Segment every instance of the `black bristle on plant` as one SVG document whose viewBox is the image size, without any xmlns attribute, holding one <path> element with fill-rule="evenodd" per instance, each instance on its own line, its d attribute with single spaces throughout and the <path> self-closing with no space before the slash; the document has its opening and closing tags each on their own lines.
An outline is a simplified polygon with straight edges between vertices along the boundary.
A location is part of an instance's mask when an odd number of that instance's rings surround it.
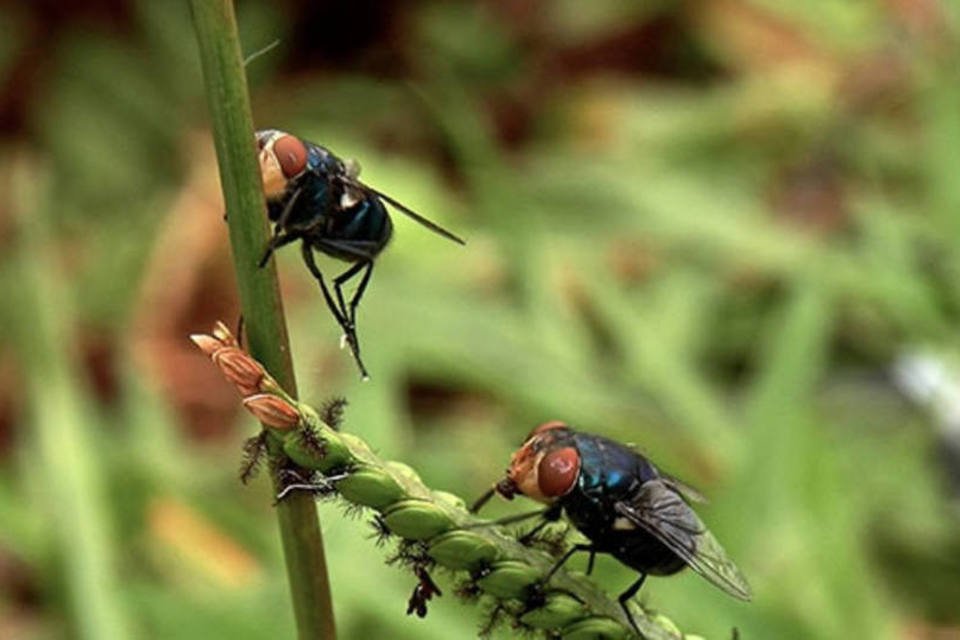
<svg viewBox="0 0 960 640">
<path fill-rule="evenodd" d="M 267 454 L 268 436 L 267 431 L 262 431 L 257 435 L 253 436 L 245 440 L 242 447 L 243 455 L 240 467 L 239 474 L 240 481 L 244 484 L 247 484 L 258 475 L 264 459 Z"/>
<path fill-rule="evenodd" d="M 478 631 L 478 638 L 489 638 L 496 629 L 504 624 L 507 616 L 506 606 L 500 602 L 496 602 L 489 610 L 486 614 L 486 621 Z"/>
<path fill-rule="evenodd" d="M 343 396 L 336 396 L 326 401 L 319 409 L 319 413 L 321 420 L 334 430 L 339 431 L 341 425 L 343 421 L 344 412 L 346 407 L 349 403 Z"/>
<path fill-rule="evenodd" d="M 392 534 L 383 518 L 379 515 L 375 515 L 370 521 L 373 531 L 370 537 L 374 540 L 375 545 L 379 547 L 383 547 L 390 541 Z"/>
<path fill-rule="evenodd" d="M 472 579 L 463 579 L 457 583 L 453 591 L 454 595 L 462 600 L 469 602 L 477 601 L 483 594 L 483 592 L 477 584 Z"/>
<path fill-rule="evenodd" d="M 323 441 L 314 429 L 306 425 L 304 425 L 297 429 L 296 435 L 303 450 L 314 456 L 323 457 L 326 453 Z"/>
</svg>

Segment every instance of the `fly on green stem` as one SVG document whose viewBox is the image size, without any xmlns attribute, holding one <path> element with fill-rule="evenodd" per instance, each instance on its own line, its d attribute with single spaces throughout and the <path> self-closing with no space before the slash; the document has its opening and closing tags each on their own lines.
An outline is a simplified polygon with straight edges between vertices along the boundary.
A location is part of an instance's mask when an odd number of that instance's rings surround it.
<svg viewBox="0 0 960 640">
<path fill-rule="evenodd" d="M 356 310 L 371 278 L 375 258 L 383 251 L 391 237 L 393 227 L 384 202 L 434 232 L 461 245 L 466 244 L 462 239 L 381 192 L 358 180 L 359 167 L 353 163 L 345 162 L 323 147 L 279 130 L 269 129 L 257 132 L 260 165 L 270 220 L 274 225 L 273 235 L 260 261 L 260 267 L 265 266 L 276 249 L 300 240 L 302 257 L 309 271 L 318 282 L 328 308 L 343 331 L 342 343 L 349 346 L 363 379 L 370 377 L 362 361 L 356 329 Z M 332 294 L 315 259 L 315 251 L 352 264 L 345 271 L 333 278 Z M 345 285 L 358 276 L 360 281 L 348 301 L 343 291 Z"/>
</svg>

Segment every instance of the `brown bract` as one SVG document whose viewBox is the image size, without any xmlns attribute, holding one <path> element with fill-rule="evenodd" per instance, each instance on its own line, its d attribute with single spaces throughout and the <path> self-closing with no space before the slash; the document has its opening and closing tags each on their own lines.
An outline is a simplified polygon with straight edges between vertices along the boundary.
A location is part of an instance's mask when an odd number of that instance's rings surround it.
<svg viewBox="0 0 960 640">
<path fill-rule="evenodd" d="M 296 408 L 280 397 L 270 394 L 257 394 L 244 398 L 243 403 L 245 408 L 264 424 L 277 429 L 287 430 L 297 427 L 300 422 L 300 415 Z"/>
<path fill-rule="evenodd" d="M 201 334 L 191 335 L 191 340 L 216 364 L 223 374 L 237 389 L 244 398 L 258 393 L 263 390 L 262 386 L 267 374 L 262 365 L 241 349 L 229 329 L 221 322 L 217 322 L 213 330 L 213 335 Z"/>
</svg>

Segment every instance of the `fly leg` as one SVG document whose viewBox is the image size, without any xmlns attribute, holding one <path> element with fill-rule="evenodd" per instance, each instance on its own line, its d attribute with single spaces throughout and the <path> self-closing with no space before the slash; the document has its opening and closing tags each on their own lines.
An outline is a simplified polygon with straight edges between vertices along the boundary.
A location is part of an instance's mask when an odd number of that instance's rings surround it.
<svg viewBox="0 0 960 640">
<path fill-rule="evenodd" d="M 280 233 L 272 236 L 258 264 L 258 268 L 262 268 L 266 266 L 270 258 L 276 250 L 299 239 L 300 235 Z"/>
<path fill-rule="evenodd" d="M 594 545 L 581 543 L 573 546 L 560 558 L 541 581 L 544 584 L 548 583 L 550 579 L 567 561 L 575 552 L 587 551 L 591 553 L 591 558 L 595 551 Z"/>
<path fill-rule="evenodd" d="M 270 240 L 266 249 L 258 265 L 260 269 L 266 265 L 274 251 L 296 240 L 300 235 L 280 232 L 274 235 Z M 302 188 L 295 191 L 287 201 L 275 225 L 275 229 L 281 230 L 286 229 L 286 227 L 295 204 L 302 192 Z"/>
<path fill-rule="evenodd" d="M 317 265 L 310 246 L 305 241 L 301 246 L 301 251 L 303 259 L 311 274 L 318 282 L 328 307 L 342 329 L 346 323 L 346 320 L 342 314 L 340 309 L 334 301 L 327 287 L 322 273 L 319 269 Z"/>
<path fill-rule="evenodd" d="M 526 547 L 542 529 L 553 521 L 545 517 L 544 519 L 529 531 L 520 537 L 518 541 Z"/>
<path fill-rule="evenodd" d="M 327 305 L 329 309 L 334 316 L 342 331 L 349 336 L 353 335 L 353 331 L 347 318 L 346 318 L 342 309 L 334 300 L 327 287 L 321 271 L 316 264 L 311 248 L 305 241 L 301 246 L 303 258 L 311 274 L 318 282 Z M 360 357 L 355 339 L 350 341 L 352 353 L 364 379 L 369 377 L 366 369 Z"/>
<path fill-rule="evenodd" d="M 339 304 L 342 317 L 346 319 L 345 337 L 360 367 L 364 378 L 368 378 L 367 373 L 361 362 L 359 342 L 356 333 L 356 309 L 372 275 L 373 264 L 371 260 L 356 263 L 343 273 L 334 279 L 334 290 Z M 356 290 L 348 305 L 345 301 L 342 289 L 344 285 L 362 270 L 363 274 Z"/>
<path fill-rule="evenodd" d="M 463 528 L 477 528 L 493 526 L 501 526 L 530 519 L 536 517 L 547 517 L 551 510 L 550 508 L 528 512 L 507 516 L 498 520 L 486 522 L 477 522 L 464 525 Z"/>
<path fill-rule="evenodd" d="M 562 509 L 559 505 L 555 504 L 542 513 L 544 519 L 532 529 L 518 539 L 521 544 L 528 545 L 540 531 L 548 525 L 558 520 L 562 513 Z"/>
<path fill-rule="evenodd" d="M 372 270 L 374 265 L 373 261 L 359 262 L 346 272 L 334 279 L 335 289 L 340 303 L 345 315 L 352 326 L 355 326 L 356 320 L 356 309 L 363 295 L 372 275 Z M 365 270 L 355 292 L 348 305 L 344 305 L 344 299 L 342 294 L 341 287 L 361 270 L 365 268 Z"/>
<path fill-rule="evenodd" d="M 618 597 L 618 601 L 625 614 L 634 630 L 641 638 L 645 637 L 639 628 L 630 610 L 627 605 L 628 601 L 635 596 L 645 581 L 646 575 L 641 573 L 639 578 Z"/>
<path fill-rule="evenodd" d="M 589 555 L 586 573 L 587 577 L 591 575 L 594 567 L 594 563 L 596 555 L 596 549 L 592 548 Z"/>
</svg>

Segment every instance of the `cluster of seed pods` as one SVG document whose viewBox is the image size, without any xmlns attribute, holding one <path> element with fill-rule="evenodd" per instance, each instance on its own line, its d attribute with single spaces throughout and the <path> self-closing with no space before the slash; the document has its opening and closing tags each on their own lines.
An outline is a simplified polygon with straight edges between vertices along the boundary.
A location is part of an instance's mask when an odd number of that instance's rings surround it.
<svg viewBox="0 0 960 640">
<path fill-rule="evenodd" d="M 554 563 L 554 558 L 541 551 L 522 544 L 499 527 L 476 526 L 484 522 L 468 512 L 463 500 L 456 495 L 428 488 L 414 470 L 402 462 L 381 460 L 362 439 L 326 425 L 315 410 L 288 397 L 265 371 L 262 366 L 243 351 L 223 323 L 218 323 L 212 334 L 191 337 L 240 391 L 245 407 L 269 427 L 268 435 L 279 440 L 284 454 L 300 470 L 338 478 L 331 488 L 349 504 L 372 509 L 384 534 L 418 545 L 430 565 L 466 575 L 470 592 L 486 594 L 497 601 L 498 610 L 510 612 L 519 627 L 547 632 L 548 636 L 574 640 L 625 639 L 636 637 L 618 605 L 588 578 L 559 570 L 545 586 L 542 580 Z M 667 617 L 637 615 L 638 625 L 646 640 L 701 640 L 696 636 L 682 634 Z"/>
</svg>

